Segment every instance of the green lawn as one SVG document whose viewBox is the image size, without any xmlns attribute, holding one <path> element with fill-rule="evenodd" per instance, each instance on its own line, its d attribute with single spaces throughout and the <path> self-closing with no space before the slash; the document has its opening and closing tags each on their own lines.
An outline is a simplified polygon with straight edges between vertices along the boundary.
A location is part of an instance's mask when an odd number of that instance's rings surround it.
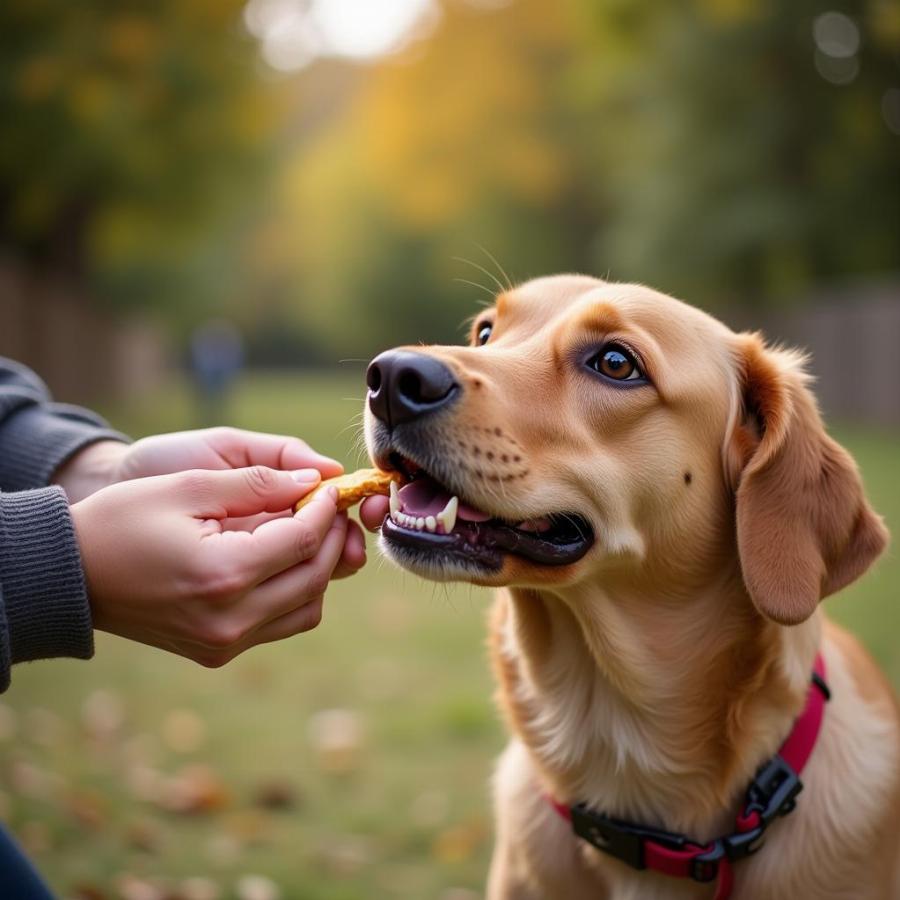
<svg viewBox="0 0 900 900">
<path fill-rule="evenodd" d="M 238 883 L 249 874 L 263 874 L 280 886 L 282 897 L 314 900 L 378 900 L 384 898 L 459 900 L 480 896 L 491 843 L 487 780 L 504 739 L 493 710 L 484 649 L 484 616 L 489 596 L 482 589 L 435 587 L 386 567 L 375 557 L 365 574 L 331 588 L 323 627 L 296 639 L 250 651 L 222 670 L 205 670 L 180 659 L 101 634 L 93 662 L 57 661 L 16 668 L 11 691 L 0 702 L 0 816 L 11 822 L 61 896 L 144 898 L 132 879 L 167 880 L 174 887 L 193 875 L 212 879 L 222 900 L 257 897 Z M 234 425 L 296 434 L 351 466 L 360 461 L 353 449 L 363 390 L 361 367 L 344 377 L 257 376 L 245 382 L 230 411 Z M 831 612 L 859 634 L 900 684 L 897 605 L 900 571 L 896 553 L 890 553 L 874 573 L 830 603 Z M 872 499 L 896 532 L 900 526 L 899 438 L 844 429 L 839 435 L 862 465 Z M 106 412 L 117 425 L 135 435 L 190 426 L 192 404 L 177 384 L 163 394 Z M 315 745 L 316 712 L 346 709 L 362 733 L 346 757 L 320 753 Z M 204 900 L 203 885 L 194 883 L 159 897 Z"/>
</svg>

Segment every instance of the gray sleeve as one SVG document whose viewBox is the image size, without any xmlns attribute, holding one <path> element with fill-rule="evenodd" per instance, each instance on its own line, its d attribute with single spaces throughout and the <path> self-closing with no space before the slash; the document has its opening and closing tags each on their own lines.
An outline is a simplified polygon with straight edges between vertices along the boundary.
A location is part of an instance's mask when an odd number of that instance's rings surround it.
<svg viewBox="0 0 900 900">
<path fill-rule="evenodd" d="M 77 542 L 66 496 L 60 487 L 0 494 L 0 693 L 10 687 L 10 665 L 20 662 L 62 656 L 86 659 L 93 655 L 93 635 L 91 615 Z"/>
<path fill-rule="evenodd" d="M 33 372 L 13 361 L 0 357 L 0 490 L 15 491 L 47 485 L 57 468 L 74 453 L 91 443 L 101 440 L 128 440 L 125 436 L 108 428 L 103 419 L 88 410 L 69 405 L 52 403 L 45 385 Z"/>
</svg>

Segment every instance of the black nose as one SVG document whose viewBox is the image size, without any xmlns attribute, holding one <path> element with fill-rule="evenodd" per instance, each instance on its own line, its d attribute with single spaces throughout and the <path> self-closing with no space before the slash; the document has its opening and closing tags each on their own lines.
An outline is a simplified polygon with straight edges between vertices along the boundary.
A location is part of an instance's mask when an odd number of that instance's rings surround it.
<svg viewBox="0 0 900 900">
<path fill-rule="evenodd" d="M 371 411 L 379 419 L 391 427 L 409 421 L 447 405 L 458 393 L 458 385 L 451 371 L 446 365 L 427 355 L 401 350 L 383 352 L 371 362 L 367 370 L 368 400 Z"/>
</svg>

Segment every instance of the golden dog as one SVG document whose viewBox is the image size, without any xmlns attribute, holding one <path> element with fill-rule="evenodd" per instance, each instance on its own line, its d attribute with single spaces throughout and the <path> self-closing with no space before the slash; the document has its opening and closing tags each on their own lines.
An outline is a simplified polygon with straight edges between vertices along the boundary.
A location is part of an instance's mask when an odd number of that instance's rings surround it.
<svg viewBox="0 0 900 900">
<path fill-rule="evenodd" d="M 818 602 L 861 576 L 887 544 L 885 527 L 866 501 L 854 460 L 826 434 L 799 353 L 767 347 L 757 334 L 737 334 L 705 313 L 644 287 L 607 283 L 581 275 L 537 279 L 507 292 L 473 322 L 471 347 L 410 347 L 382 354 L 370 365 L 366 436 L 373 462 L 410 482 L 393 494 L 382 528 L 381 547 L 396 563 L 427 578 L 500 586 L 491 617 L 490 645 L 501 707 L 513 736 L 495 775 L 496 847 L 487 889 L 490 900 L 712 898 L 716 885 L 635 868 L 577 836 L 548 798 L 650 829 L 681 833 L 705 848 L 729 833 L 758 769 L 777 753 L 807 702 L 815 657 L 821 652 L 831 693 L 811 756 L 802 771 L 803 791 L 743 856 L 735 855 L 732 896 L 741 900 L 899 897 L 900 723 L 891 689 L 856 641 L 824 618 Z"/>
</svg>

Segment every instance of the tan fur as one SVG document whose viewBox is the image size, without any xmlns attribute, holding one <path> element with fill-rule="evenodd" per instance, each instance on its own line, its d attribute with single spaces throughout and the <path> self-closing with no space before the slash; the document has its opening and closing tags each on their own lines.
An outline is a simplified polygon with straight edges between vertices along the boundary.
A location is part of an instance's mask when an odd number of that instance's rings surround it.
<svg viewBox="0 0 900 900">
<path fill-rule="evenodd" d="M 453 368 L 464 394 L 433 432 L 467 484 L 466 499 L 494 515 L 516 520 L 566 508 L 590 519 L 597 544 L 581 562 L 554 570 L 509 557 L 499 573 L 474 580 L 500 587 L 488 630 L 499 704 L 513 737 L 494 778 L 497 842 L 488 888 L 489 900 L 711 898 L 713 887 L 628 868 L 577 839 L 544 798 L 547 791 L 563 802 L 584 802 L 611 815 L 708 839 L 729 831 L 747 785 L 759 764 L 776 752 L 803 705 L 815 653 L 823 650 L 833 693 L 795 812 L 771 826 L 763 851 L 735 865 L 735 900 L 830 898 L 890 900 L 899 883 L 900 722 L 890 688 L 852 638 L 825 621 L 817 602 L 860 576 L 886 545 L 886 530 L 866 502 L 855 463 L 826 435 L 798 355 L 766 347 L 758 335 L 737 334 L 696 309 L 640 286 L 609 284 L 577 275 L 531 281 L 500 298 L 489 345 L 477 348 L 423 347 Z M 617 339 L 638 352 L 653 385 L 633 390 L 605 384 L 579 369 L 580 349 Z"/>
</svg>

